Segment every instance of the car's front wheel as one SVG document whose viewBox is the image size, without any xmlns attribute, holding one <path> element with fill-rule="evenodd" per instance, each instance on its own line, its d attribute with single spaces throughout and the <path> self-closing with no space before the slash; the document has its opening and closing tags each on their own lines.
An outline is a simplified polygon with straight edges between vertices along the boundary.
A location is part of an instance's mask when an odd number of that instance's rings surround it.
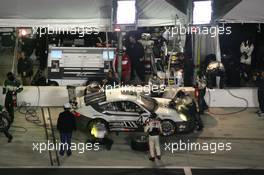
<svg viewBox="0 0 264 175">
<path fill-rule="evenodd" d="M 165 136 L 169 136 L 174 134 L 176 131 L 176 127 L 175 122 L 174 122 L 170 120 L 162 120 L 161 123 L 162 130 L 162 134 Z"/>
</svg>

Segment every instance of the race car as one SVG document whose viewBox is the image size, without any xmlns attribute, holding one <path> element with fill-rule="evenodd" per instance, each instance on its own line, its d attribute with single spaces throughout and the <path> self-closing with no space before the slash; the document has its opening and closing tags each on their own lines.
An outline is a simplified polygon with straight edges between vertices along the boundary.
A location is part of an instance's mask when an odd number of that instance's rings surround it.
<svg viewBox="0 0 264 175">
<path fill-rule="evenodd" d="M 159 98 L 155 98 L 149 97 L 141 93 L 133 91 L 129 91 L 120 88 L 116 89 L 105 90 L 104 92 L 99 92 L 88 94 L 87 95 L 76 99 L 76 103 L 77 105 L 75 111 L 81 114 L 80 122 L 83 127 L 91 131 L 94 125 L 98 123 L 104 124 L 109 132 L 113 131 L 117 132 L 122 131 L 143 131 L 144 125 L 148 120 L 152 113 L 156 113 L 158 117 L 161 121 L 163 131 L 163 135 L 167 136 L 182 132 L 188 132 L 193 131 L 194 127 L 194 121 L 193 117 L 191 113 L 181 112 L 175 107 L 170 107 L 169 104 L 171 101 L 171 99 Z"/>
</svg>

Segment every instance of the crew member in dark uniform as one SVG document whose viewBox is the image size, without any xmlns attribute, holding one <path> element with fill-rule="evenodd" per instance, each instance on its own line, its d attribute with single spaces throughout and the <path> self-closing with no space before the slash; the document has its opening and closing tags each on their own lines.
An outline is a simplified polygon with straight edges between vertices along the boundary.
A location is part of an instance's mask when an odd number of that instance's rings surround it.
<svg viewBox="0 0 264 175">
<path fill-rule="evenodd" d="M 202 73 L 200 70 L 197 74 L 196 82 L 196 86 L 197 86 L 199 92 L 198 97 L 198 103 L 199 109 L 199 113 L 202 114 L 205 112 L 203 111 L 208 109 L 208 104 L 207 106 L 206 102 L 204 98 L 206 93 L 206 87 L 207 85 L 206 78 Z"/>
<path fill-rule="evenodd" d="M 12 123 L 14 119 L 14 108 L 16 104 L 14 104 L 16 100 L 16 99 L 13 98 L 17 98 L 17 93 L 20 93 L 23 89 L 23 87 L 20 82 L 16 79 L 15 75 L 11 72 L 10 71 L 7 75 L 7 80 L 5 80 L 3 88 L 3 94 L 6 94 L 5 101 L 5 107 L 8 112 L 10 116 L 11 122 Z"/>
<path fill-rule="evenodd" d="M 138 42 L 135 35 L 133 34 L 132 33 L 129 37 L 129 44 L 127 48 L 127 53 L 131 61 L 131 79 L 135 79 L 136 77 L 137 76 L 143 83 L 145 80 L 145 76 L 144 78 L 145 73 L 145 69 L 143 60 L 144 56 L 144 49 L 141 43 Z"/>
<path fill-rule="evenodd" d="M 259 111 L 255 112 L 261 117 L 263 117 L 264 115 L 264 71 L 261 72 L 256 74 L 258 75 L 253 78 L 256 80 L 256 84 L 258 88 L 258 93 L 259 109 L 260 107 Z"/>
<path fill-rule="evenodd" d="M 31 78 L 33 74 L 33 64 L 32 60 L 25 55 L 25 52 L 21 52 L 21 57 L 18 61 L 17 66 L 17 73 L 21 76 L 22 84 L 25 86 L 29 86 L 31 83 Z"/>
<path fill-rule="evenodd" d="M 57 123 L 57 128 L 60 133 L 61 143 L 66 144 L 67 146 L 67 155 L 69 156 L 72 154 L 71 149 L 71 140 L 73 131 L 77 129 L 76 126 L 76 122 L 75 115 L 70 111 L 72 107 L 70 103 L 68 103 L 64 105 L 64 111 L 59 114 L 59 117 Z M 61 145 L 61 147 L 59 153 L 62 157 L 64 155 L 65 151 L 65 146 Z"/>
<path fill-rule="evenodd" d="M 188 111 L 191 116 L 194 117 L 195 125 L 195 129 L 198 131 L 202 131 L 204 126 L 200 115 L 197 111 L 196 104 L 194 100 L 190 95 L 181 90 L 179 90 L 176 95 L 174 99 L 172 100 L 176 101 L 176 103 L 182 104 L 188 107 L 189 111 Z M 174 105 L 171 101 L 169 105 L 169 106 L 173 106 Z"/>
</svg>

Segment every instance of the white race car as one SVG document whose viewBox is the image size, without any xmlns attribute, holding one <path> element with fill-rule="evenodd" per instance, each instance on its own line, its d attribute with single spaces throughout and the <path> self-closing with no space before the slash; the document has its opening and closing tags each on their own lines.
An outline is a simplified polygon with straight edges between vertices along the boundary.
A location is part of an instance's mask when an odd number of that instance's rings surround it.
<svg viewBox="0 0 264 175">
<path fill-rule="evenodd" d="M 87 96 L 80 97 L 76 99 L 77 105 L 75 111 L 81 114 L 79 121 L 83 128 L 87 128 L 90 130 L 97 123 L 103 123 L 109 131 L 143 131 L 144 124 L 145 124 L 152 113 L 156 113 L 158 117 L 161 121 L 163 131 L 163 135 L 172 135 L 179 132 L 188 132 L 193 131 L 194 127 L 194 118 L 191 113 L 187 112 L 181 112 L 175 108 L 169 107 L 169 103 L 171 102 L 171 99 L 159 98 L 152 98 L 133 91 L 129 91 L 119 88 L 121 89 L 114 89 L 106 90 L 103 92 L 98 92 L 85 95 Z"/>
</svg>

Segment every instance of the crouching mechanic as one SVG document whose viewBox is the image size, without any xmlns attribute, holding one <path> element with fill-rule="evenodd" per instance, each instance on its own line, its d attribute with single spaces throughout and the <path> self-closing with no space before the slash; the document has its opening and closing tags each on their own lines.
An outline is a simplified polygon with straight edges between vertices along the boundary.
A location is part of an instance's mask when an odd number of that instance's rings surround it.
<svg viewBox="0 0 264 175">
<path fill-rule="evenodd" d="M 68 103 L 64 105 L 64 111 L 59 114 L 59 117 L 57 123 L 57 128 L 60 133 L 61 145 L 59 154 L 62 156 L 64 155 L 65 151 L 65 146 L 67 149 L 67 155 L 69 156 L 72 154 L 71 149 L 71 140 L 73 131 L 76 130 L 76 121 L 75 116 L 71 111 L 72 106 L 70 105 L 72 104 Z"/>
<path fill-rule="evenodd" d="M 159 136 L 162 132 L 162 130 L 161 123 L 159 119 L 157 119 L 157 115 L 154 113 L 152 113 L 151 117 L 150 117 L 148 122 L 147 122 L 145 127 L 144 130 L 148 135 L 149 137 L 149 144 L 150 156 L 149 160 L 151 161 L 155 161 L 155 157 L 160 160 L 161 158 L 161 153 L 159 140 Z M 156 157 L 155 155 L 156 152 Z"/>
<path fill-rule="evenodd" d="M 5 127 L 7 126 L 3 126 L 2 130 L 3 129 L 2 131 L 8 139 L 8 143 L 10 143 L 12 141 L 13 137 L 9 132 L 9 130 L 8 132 L 9 126 Z M 6 111 L 4 109 L 3 106 L 0 105 L 0 112 L 2 115 L 2 113 Z M 4 122 L 2 117 L 3 117 L 1 114 L 0 118 L 0 124 L 3 125 L 4 125 Z"/>
<path fill-rule="evenodd" d="M 176 104 L 182 104 L 188 108 L 188 111 L 191 116 L 194 117 L 195 125 L 196 125 L 195 128 L 197 131 L 202 131 L 204 126 L 200 115 L 197 111 L 196 103 L 195 102 L 189 94 L 184 92 L 183 90 L 179 90 L 176 95 L 174 101 L 176 101 Z M 171 107 L 171 104 L 170 105 Z"/>
<path fill-rule="evenodd" d="M 20 82 L 16 79 L 15 75 L 11 72 L 10 72 L 8 73 L 7 74 L 7 80 L 5 80 L 3 88 L 3 94 L 6 94 L 5 101 L 5 107 L 9 114 L 10 115 L 11 123 L 13 123 L 14 119 L 14 107 L 16 107 L 17 99 L 17 93 L 20 93 L 23 89 L 23 87 Z"/>
</svg>

